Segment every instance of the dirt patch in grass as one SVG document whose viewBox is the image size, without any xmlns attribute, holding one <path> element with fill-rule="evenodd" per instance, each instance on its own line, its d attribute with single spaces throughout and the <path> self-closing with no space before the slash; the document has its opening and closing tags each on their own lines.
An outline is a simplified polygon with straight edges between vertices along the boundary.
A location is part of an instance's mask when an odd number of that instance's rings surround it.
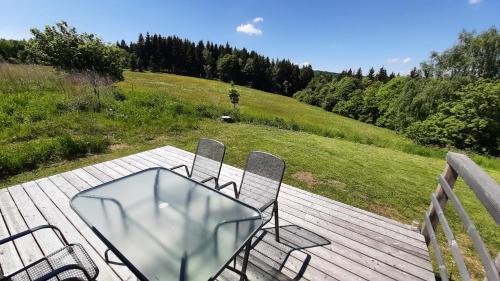
<svg viewBox="0 0 500 281">
<path fill-rule="evenodd" d="M 404 221 L 397 209 L 384 205 L 375 204 L 371 204 L 369 208 L 371 209 L 369 210 L 380 215 L 401 221 Z"/>
<path fill-rule="evenodd" d="M 318 184 L 319 182 L 314 178 L 313 174 L 309 172 L 300 171 L 293 174 L 292 177 L 308 185 L 309 186 L 313 186 Z"/>
<path fill-rule="evenodd" d="M 128 144 L 125 144 L 122 143 L 118 144 L 113 144 L 109 146 L 109 149 L 112 151 L 116 151 L 126 149 L 130 147 Z"/>
<path fill-rule="evenodd" d="M 292 175 L 293 178 L 306 184 L 307 186 L 312 187 L 319 185 L 326 185 L 330 187 L 334 187 L 343 190 L 345 190 L 346 186 L 346 184 L 342 182 L 335 180 L 332 179 L 322 180 L 315 178 L 313 174 L 309 172 L 301 171 L 297 172 Z"/>
</svg>

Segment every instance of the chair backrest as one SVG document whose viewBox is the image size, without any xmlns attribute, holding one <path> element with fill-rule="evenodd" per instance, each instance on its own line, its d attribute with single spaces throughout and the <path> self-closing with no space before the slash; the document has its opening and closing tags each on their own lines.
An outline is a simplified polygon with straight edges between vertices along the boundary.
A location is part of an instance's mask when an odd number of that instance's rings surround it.
<svg viewBox="0 0 500 281">
<path fill-rule="evenodd" d="M 260 208 L 271 200 L 276 200 L 279 192 L 285 169 L 285 162 L 281 159 L 269 153 L 257 151 L 253 151 L 248 156 L 240 187 L 239 200 L 243 201 L 248 204 L 257 208 Z"/>
<path fill-rule="evenodd" d="M 200 181 L 212 177 L 214 177 L 218 179 L 220 172 L 225 153 L 225 145 L 218 141 L 210 139 L 200 139 L 197 148 L 190 175 L 194 179 Z"/>
</svg>

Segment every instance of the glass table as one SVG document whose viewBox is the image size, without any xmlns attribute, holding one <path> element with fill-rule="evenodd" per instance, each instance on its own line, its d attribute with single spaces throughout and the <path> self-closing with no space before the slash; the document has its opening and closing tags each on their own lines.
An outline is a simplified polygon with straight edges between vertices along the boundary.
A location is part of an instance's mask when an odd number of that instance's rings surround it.
<svg viewBox="0 0 500 281">
<path fill-rule="evenodd" d="M 152 168 L 101 185 L 78 193 L 71 201 L 71 206 L 120 260 L 126 265 L 142 280 L 180 280 L 193 281 L 214 279 L 244 247 L 247 258 L 252 237 L 262 226 L 262 217 L 258 210 L 206 186 L 174 172 L 163 168 Z"/>
</svg>

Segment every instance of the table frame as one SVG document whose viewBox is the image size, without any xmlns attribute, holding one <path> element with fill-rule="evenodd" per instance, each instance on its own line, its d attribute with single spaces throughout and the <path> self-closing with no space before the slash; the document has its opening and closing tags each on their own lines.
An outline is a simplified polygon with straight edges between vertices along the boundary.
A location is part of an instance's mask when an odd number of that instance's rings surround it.
<svg viewBox="0 0 500 281">
<path fill-rule="evenodd" d="M 249 236 L 233 254 L 230 258 L 216 273 L 213 277 L 208 277 L 207 280 L 213 280 L 224 271 L 228 265 L 232 262 L 241 251 L 245 248 L 244 259 L 241 272 L 238 273 L 241 275 L 241 280 L 246 279 L 246 269 L 251 248 L 251 241 L 255 234 L 263 228 L 263 218 L 260 210 L 252 206 L 240 201 L 217 190 L 174 171 L 161 167 L 152 167 L 107 182 L 85 190 L 81 191 L 71 198 L 70 203 L 71 208 L 74 210 L 108 248 L 110 250 L 142 281 L 148 281 L 149 279 L 142 274 L 112 243 L 106 239 L 102 233 L 96 228 L 83 216 L 79 213 L 78 209 L 73 206 L 73 200 L 78 197 L 81 193 L 100 188 L 106 185 L 152 170 L 162 170 L 170 172 L 190 181 L 200 186 L 227 198 L 256 211 L 259 215 L 261 223 Z M 180 275 L 180 281 L 185 281 L 184 275 Z M 181 261 L 181 271 L 183 267 L 183 261 Z"/>
</svg>

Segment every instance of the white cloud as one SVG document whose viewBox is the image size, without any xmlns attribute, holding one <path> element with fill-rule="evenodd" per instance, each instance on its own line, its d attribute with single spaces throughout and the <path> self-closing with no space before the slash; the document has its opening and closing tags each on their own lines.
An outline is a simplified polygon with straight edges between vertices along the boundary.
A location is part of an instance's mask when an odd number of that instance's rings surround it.
<svg viewBox="0 0 500 281">
<path fill-rule="evenodd" d="M 309 61 L 303 61 L 305 62 L 298 64 L 302 67 L 311 65 Z"/>
<path fill-rule="evenodd" d="M 395 64 L 399 63 L 399 58 L 395 57 L 396 58 L 389 58 L 387 59 L 387 63 L 391 64 Z"/>
<path fill-rule="evenodd" d="M 239 25 L 236 29 L 237 32 L 239 32 L 251 35 L 260 35 L 263 33 L 261 29 L 256 28 L 253 23 L 246 23 L 248 24 L 243 24 Z"/>
<path fill-rule="evenodd" d="M 402 62 L 404 64 L 406 64 L 411 62 L 411 58 L 409 57 L 407 57 L 403 59 Z"/>
<path fill-rule="evenodd" d="M 265 20 L 261 17 L 257 17 L 252 21 L 255 23 L 259 23 L 264 21 Z"/>
<path fill-rule="evenodd" d="M 481 2 L 483 1 L 481 0 L 468 0 L 468 3 L 471 5 L 476 5 L 480 3 Z"/>
</svg>

